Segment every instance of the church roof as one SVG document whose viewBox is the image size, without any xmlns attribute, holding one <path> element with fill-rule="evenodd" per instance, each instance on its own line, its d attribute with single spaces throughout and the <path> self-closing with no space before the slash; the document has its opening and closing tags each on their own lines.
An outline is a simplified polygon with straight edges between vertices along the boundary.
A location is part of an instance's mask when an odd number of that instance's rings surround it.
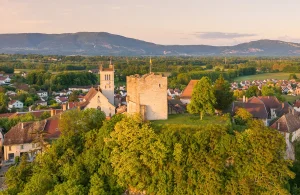
<svg viewBox="0 0 300 195">
<path fill-rule="evenodd" d="M 96 95 L 98 91 L 94 88 L 92 87 L 86 95 L 85 94 L 84 99 L 87 103 L 88 102 Z"/>
</svg>

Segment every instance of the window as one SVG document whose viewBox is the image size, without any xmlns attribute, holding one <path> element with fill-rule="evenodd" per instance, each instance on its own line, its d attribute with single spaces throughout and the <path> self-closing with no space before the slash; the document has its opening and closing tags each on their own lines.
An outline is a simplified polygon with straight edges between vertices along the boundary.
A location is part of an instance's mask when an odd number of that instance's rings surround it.
<svg viewBox="0 0 300 195">
<path fill-rule="evenodd" d="M 9 151 L 11 151 L 11 146 L 9 146 Z"/>
<path fill-rule="evenodd" d="M 159 84 L 159 88 L 161 88 L 161 84 Z"/>
<path fill-rule="evenodd" d="M 22 145 L 20 146 L 21 150 L 24 149 L 24 145 Z"/>
<path fill-rule="evenodd" d="M 9 153 L 8 156 L 9 160 L 14 160 L 14 153 Z"/>
</svg>

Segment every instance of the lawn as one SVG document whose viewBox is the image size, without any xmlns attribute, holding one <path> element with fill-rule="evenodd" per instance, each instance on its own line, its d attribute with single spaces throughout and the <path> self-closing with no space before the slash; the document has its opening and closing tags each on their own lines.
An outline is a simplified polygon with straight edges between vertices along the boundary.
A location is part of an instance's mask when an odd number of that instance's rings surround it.
<svg viewBox="0 0 300 195">
<path fill-rule="evenodd" d="M 282 95 L 286 100 L 287 101 L 291 103 L 293 103 L 295 100 L 300 99 L 300 96 L 296 96 L 286 95 Z"/>
<path fill-rule="evenodd" d="M 288 76 L 292 73 L 263 73 L 265 74 L 260 74 L 245 76 L 238 77 L 234 79 L 234 81 L 238 81 L 238 82 L 247 80 L 251 81 L 256 80 L 273 79 L 286 80 L 290 77 Z M 296 73 L 297 77 L 300 78 L 300 73 Z"/>
<path fill-rule="evenodd" d="M 165 125 L 167 124 L 171 125 L 186 124 L 184 125 L 200 126 L 210 124 L 217 124 L 224 125 L 228 123 L 229 121 L 228 117 L 224 116 L 207 116 L 203 117 L 203 120 L 200 120 L 200 115 L 181 114 L 174 114 L 168 116 L 168 120 L 164 120 L 152 121 L 153 124 L 161 125 Z"/>
</svg>

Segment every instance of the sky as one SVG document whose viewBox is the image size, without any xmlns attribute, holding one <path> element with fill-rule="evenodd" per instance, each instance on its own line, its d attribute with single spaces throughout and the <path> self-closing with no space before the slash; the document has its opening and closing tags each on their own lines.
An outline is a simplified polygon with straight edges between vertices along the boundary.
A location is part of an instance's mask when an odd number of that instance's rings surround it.
<svg viewBox="0 0 300 195">
<path fill-rule="evenodd" d="M 270 39 L 296 42 L 300 42 L 300 0 L 0 0 L 0 33 L 30 33 L 34 32 L 45 33 L 101 32 L 107 32 L 156 43 L 169 45 L 178 44 L 199 45 L 197 44 L 214 45 L 235 45 L 239 43 L 262 39 Z"/>
</svg>

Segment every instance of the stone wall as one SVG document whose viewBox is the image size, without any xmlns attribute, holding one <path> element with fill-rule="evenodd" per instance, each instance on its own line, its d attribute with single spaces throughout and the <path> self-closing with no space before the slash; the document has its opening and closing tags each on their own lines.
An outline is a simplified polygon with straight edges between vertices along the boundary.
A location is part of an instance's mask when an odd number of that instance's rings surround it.
<svg viewBox="0 0 300 195">
<path fill-rule="evenodd" d="M 163 77 L 162 75 L 157 75 L 153 74 L 148 74 L 141 77 L 137 75 L 127 77 L 127 112 L 131 114 L 134 113 L 140 113 L 142 116 L 141 109 L 145 105 L 145 111 L 144 115 L 146 120 L 164 120 L 168 118 L 168 114 L 167 91 L 167 77 Z"/>
</svg>

